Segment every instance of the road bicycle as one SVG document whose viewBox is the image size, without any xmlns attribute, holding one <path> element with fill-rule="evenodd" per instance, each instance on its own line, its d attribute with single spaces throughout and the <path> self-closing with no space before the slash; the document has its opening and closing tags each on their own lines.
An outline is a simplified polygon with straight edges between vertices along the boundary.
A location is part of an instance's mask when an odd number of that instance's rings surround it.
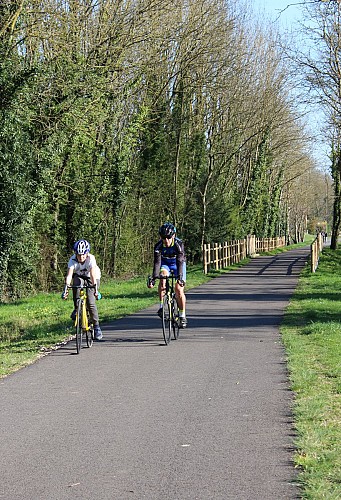
<svg viewBox="0 0 341 500">
<path fill-rule="evenodd" d="M 161 276 L 156 279 L 165 280 L 166 286 L 165 294 L 163 298 L 162 317 L 161 316 L 162 322 L 163 336 L 166 346 L 170 343 L 172 332 L 174 340 L 177 340 L 179 337 L 179 315 L 175 292 L 175 282 L 177 278 L 172 271 L 170 276 Z"/>
<path fill-rule="evenodd" d="M 77 354 L 79 354 L 81 349 L 82 345 L 83 336 L 85 336 L 87 345 L 88 348 L 92 347 L 94 340 L 94 327 L 90 320 L 90 313 L 88 308 L 87 299 L 87 289 L 94 289 L 95 285 L 82 284 L 84 285 L 75 285 L 67 286 L 68 289 L 80 289 L 79 298 L 77 302 L 75 322 L 74 322 L 76 338 L 76 344 Z"/>
</svg>

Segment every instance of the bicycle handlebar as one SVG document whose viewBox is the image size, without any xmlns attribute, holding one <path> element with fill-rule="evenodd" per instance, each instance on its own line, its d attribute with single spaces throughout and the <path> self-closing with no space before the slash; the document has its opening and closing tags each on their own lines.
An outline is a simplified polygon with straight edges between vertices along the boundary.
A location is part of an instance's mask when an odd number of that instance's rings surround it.
<svg viewBox="0 0 341 500">
<path fill-rule="evenodd" d="M 161 275 L 155 278 L 150 278 L 153 280 L 159 280 L 163 279 L 168 280 L 173 279 L 177 280 L 181 278 L 180 277 L 175 275 L 176 274 L 171 274 L 168 276 L 163 276 Z"/>
<path fill-rule="evenodd" d="M 65 283 L 63 294 L 62 292 L 61 298 L 64 300 L 66 300 L 68 296 L 68 290 L 71 289 L 95 289 L 97 288 L 96 285 L 90 284 L 92 285 L 87 284 L 79 285 L 66 285 Z M 97 299 L 101 298 L 101 295 L 99 291 Z"/>
<path fill-rule="evenodd" d="M 156 280 L 164 280 L 168 281 L 171 280 L 172 282 L 177 281 L 180 286 L 185 286 L 185 282 L 182 279 L 181 280 L 179 275 L 175 275 L 173 271 L 172 270 L 169 276 L 158 275 L 160 276 L 156 277 L 149 276 L 147 280 L 147 286 L 149 287 L 152 285 L 154 285 Z"/>
<path fill-rule="evenodd" d="M 96 285 L 89 285 L 85 284 L 83 285 L 66 285 L 67 289 L 80 289 L 87 288 L 92 289 L 96 288 Z"/>
</svg>

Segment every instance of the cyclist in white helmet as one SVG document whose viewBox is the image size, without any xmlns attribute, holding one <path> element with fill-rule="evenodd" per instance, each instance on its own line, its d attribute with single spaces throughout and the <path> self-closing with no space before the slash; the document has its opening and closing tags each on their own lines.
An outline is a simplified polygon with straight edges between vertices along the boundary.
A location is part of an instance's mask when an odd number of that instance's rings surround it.
<svg viewBox="0 0 341 500">
<path fill-rule="evenodd" d="M 63 299 L 67 299 L 68 295 L 68 287 L 72 283 L 77 286 L 87 283 L 94 284 L 96 288 L 87 290 L 88 303 L 91 319 L 94 325 L 95 340 L 101 340 L 103 336 L 99 323 L 99 318 L 96 304 L 96 300 L 99 294 L 98 290 L 100 281 L 100 270 L 96 262 L 95 256 L 90 253 L 90 245 L 86 239 L 80 239 L 74 245 L 74 253 L 68 263 L 68 269 L 65 280 L 65 287 L 62 296 Z M 77 304 L 79 296 L 79 289 L 73 289 L 74 310 L 71 315 L 71 319 L 75 320 Z"/>
</svg>

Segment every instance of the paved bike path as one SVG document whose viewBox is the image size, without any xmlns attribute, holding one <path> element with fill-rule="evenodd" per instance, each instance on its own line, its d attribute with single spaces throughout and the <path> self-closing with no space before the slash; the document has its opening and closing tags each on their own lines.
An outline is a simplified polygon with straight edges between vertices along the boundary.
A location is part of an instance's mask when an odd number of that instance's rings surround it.
<svg viewBox="0 0 341 500">
<path fill-rule="evenodd" d="M 181 338 L 167 346 L 163 345 L 160 320 L 156 317 L 156 305 L 103 327 L 105 340 L 75 356 L 74 340 L 30 366 L 0 381 L 0 499 L 13 500 L 92 499 L 205 500 L 217 499 L 250 500 L 285 500 L 299 498 L 292 461 L 294 435 L 291 416 L 292 395 L 289 389 L 285 357 L 279 333 L 279 325 L 309 251 L 307 247 L 271 257 L 257 257 L 245 266 L 187 292 L 189 328 L 181 333 Z"/>
</svg>

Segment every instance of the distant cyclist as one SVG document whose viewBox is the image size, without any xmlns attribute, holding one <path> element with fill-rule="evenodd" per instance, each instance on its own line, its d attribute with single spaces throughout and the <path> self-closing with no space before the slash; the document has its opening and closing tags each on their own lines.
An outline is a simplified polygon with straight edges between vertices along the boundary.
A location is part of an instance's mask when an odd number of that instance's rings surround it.
<svg viewBox="0 0 341 500">
<path fill-rule="evenodd" d="M 183 241 L 176 237 L 176 229 L 173 224 L 166 222 L 159 229 L 160 240 L 156 244 L 154 248 L 154 263 L 152 277 L 148 282 L 148 287 L 153 288 L 155 284 L 155 279 L 161 276 L 168 276 L 172 270 L 177 278 L 175 286 L 175 290 L 179 313 L 179 326 L 184 329 L 187 325 L 186 312 L 186 297 L 184 291 L 186 280 L 186 259 Z M 158 288 L 160 303 L 160 307 L 157 313 L 162 318 L 163 298 L 166 290 L 165 281 L 161 279 Z"/>
<path fill-rule="evenodd" d="M 68 286 L 70 286 L 73 281 L 73 285 L 77 286 L 85 284 L 94 284 L 96 289 L 87 289 L 87 295 L 88 305 L 90 313 L 91 319 L 94 325 L 95 340 L 101 340 L 103 336 L 99 323 L 99 317 L 96 304 L 96 300 L 99 294 L 98 290 L 100 281 L 100 270 L 96 262 L 95 256 L 90 253 L 90 245 L 86 239 L 80 239 L 74 245 L 74 253 L 68 263 L 68 269 L 65 281 L 65 287 L 62 296 L 63 299 L 67 299 L 68 295 Z M 71 315 L 71 319 L 75 320 L 76 316 L 77 304 L 79 296 L 79 289 L 73 289 L 74 310 Z"/>
</svg>

